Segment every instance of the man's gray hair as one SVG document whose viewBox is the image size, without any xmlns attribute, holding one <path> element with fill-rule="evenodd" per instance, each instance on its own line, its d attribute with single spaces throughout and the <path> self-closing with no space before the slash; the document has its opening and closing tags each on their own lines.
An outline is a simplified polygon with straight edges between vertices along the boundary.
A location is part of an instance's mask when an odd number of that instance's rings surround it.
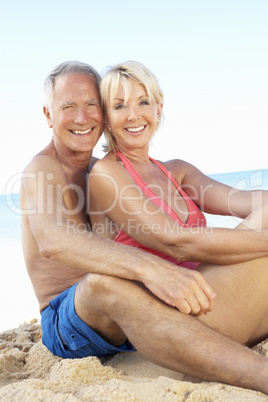
<svg viewBox="0 0 268 402">
<path fill-rule="evenodd" d="M 85 63 L 77 61 L 68 61 L 63 63 L 62 63 L 53 69 L 47 77 L 44 82 L 44 105 L 50 112 L 51 110 L 52 102 L 54 85 L 55 83 L 55 79 L 59 76 L 67 75 L 73 73 L 82 73 L 87 74 L 93 76 L 96 80 L 99 87 L 101 78 L 98 72 L 91 66 Z"/>
</svg>

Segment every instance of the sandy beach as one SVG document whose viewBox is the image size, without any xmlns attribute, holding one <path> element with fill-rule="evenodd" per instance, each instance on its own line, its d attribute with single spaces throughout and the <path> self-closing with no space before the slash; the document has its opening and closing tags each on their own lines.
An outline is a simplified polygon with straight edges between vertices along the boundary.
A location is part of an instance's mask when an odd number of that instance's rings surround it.
<svg viewBox="0 0 268 402">
<path fill-rule="evenodd" d="M 0 336 L 0 401 L 35 401 L 71 401 L 155 401 L 248 401 L 268 401 L 268 397 L 261 393 L 218 383 L 206 382 L 165 369 L 150 363 L 137 352 L 118 354 L 111 358 L 101 359 L 91 357 L 80 359 L 62 359 L 51 354 L 42 343 L 40 325 L 33 320 L 14 329 L 2 332 Z M 268 357 L 268 339 L 254 348 L 255 352 Z"/>
<path fill-rule="evenodd" d="M 260 393 L 253 391 L 216 383 L 203 382 L 157 366 L 144 359 L 138 352 L 119 354 L 111 358 L 101 360 L 91 357 L 78 360 L 62 359 L 52 355 L 41 342 L 41 329 L 39 323 L 38 305 L 25 269 L 20 245 L 7 245 L 2 243 L 0 248 L 4 261 L 9 261 L 9 268 L 5 273 L 5 279 L 0 284 L 1 293 L 0 352 L 0 401 L 17 402 L 40 401 L 141 401 L 207 401 L 268 401 L 268 397 Z M 256 353 L 262 354 L 268 358 L 268 339 L 255 348 Z M 24 320 L 29 323 L 20 325 Z"/>
</svg>

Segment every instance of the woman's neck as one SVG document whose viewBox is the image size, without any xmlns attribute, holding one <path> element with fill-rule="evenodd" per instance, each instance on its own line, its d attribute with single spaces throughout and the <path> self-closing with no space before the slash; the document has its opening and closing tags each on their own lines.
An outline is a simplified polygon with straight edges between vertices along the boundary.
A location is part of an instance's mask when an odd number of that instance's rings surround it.
<svg viewBox="0 0 268 402">
<path fill-rule="evenodd" d="M 130 160 L 133 162 L 144 163 L 152 163 L 150 162 L 149 153 L 149 146 L 145 148 L 147 149 L 134 149 L 128 150 L 121 147 L 117 147 L 116 152 L 117 150 L 119 151 Z"/>
</svg>

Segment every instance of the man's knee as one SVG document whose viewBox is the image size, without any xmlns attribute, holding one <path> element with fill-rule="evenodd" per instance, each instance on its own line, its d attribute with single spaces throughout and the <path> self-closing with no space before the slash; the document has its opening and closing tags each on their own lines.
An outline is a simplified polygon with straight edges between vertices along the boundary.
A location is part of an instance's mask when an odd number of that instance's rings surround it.
<svg viewBox="0 0 268 402">
<path fill-rule="evenodd" d="M 101 287 L 101 286 L 103 283 L 103 279 L 101 274 L 89 273 L 87 274 L 86 274 L 84 278 L 80 281 L 79 286 L 82 287 L 82 286 L 85 287 L 88 291 L 92 291 L 96 290 Z"/>
<path fill-rule="evenodd" d="M 86 274 L 84 278 L 78 283 L 75 294 L 75 306 L 79 305 L 84 307 L 91 306 L 91 308 L 96 304 L 98 304 L 98 300 L 103 291 L 102 289 L 104 284 L 103 278 L 101 278 L 102 275 L 97 274 L 93 274 L 89 273 L 91 274 Z"/>
<path fill-rule="evenodd" d="M 88 273 L 90 274 L 86 274 L 84 278 L 79 283 L 77 291 L 80 292 L 86 293 L 86 295 L 90 295 L 90 296 L 94 295 L 96 298 L 100 296 L 103 297 L 104 293 L 106 294 L 113 290 L 113 286 L 117 280 L 120 280 L 117 278 L 100 274 L 92 273 Z"/>
<path fill-rule="evenodd" d="M 87 274 L 77 287 L 75 298 L 75 308 L 77 313 L 84 322 L 88 325 L 104 339 L 110 343 L 116 346 L 123 344 L 127 338 L 124 333 L 116 322 L 116 316 L 114 317 L 112 313 L 115 312 L 120 304 L 120 294 L 116 294 L 115 285 L 118 279 L 119 278 L 96 274 Z"/>
<path fill-rule="evenodd" d="M 107 308 L 108 302 L 106 302 L 107 296 L 107 291 L 105 291 L 105 283 L 107 280 L 103 275 L 95 274 L 88 274 L 79 282 L 75 292 L 74 301 L 75 309 L 79 317 L 84 321 L 90 326 L 96 326 L 96 323 L 102 321 L 102 318 L 107 319 Z"/>
<path fill-rule="evenodd" d="M 100 274 L 91 273 L 86 275 L 78 284 L 75 296 L 75 305 L 79 304 L 84 307 L 98 310 L 98 309 L 106 311 L 107 305 L 118 302 L 122 299 L 120 289 L 124 288 L 124 283 L 128 282 L 116 277 L 108 276 Z"/>
</svg>

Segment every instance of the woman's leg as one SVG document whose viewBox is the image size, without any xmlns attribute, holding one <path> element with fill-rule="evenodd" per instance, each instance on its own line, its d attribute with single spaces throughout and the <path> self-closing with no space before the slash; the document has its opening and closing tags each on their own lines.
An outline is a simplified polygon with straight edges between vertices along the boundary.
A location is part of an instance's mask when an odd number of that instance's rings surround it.
<svg viewBox="0 0 268 402">
<path fill-rule="evenodd" d="M 217 331 L 241 343 L 251 345 L 260 341 L 268 337 L 268 294 L 267 290 L 268 278 L 268 257 L 229 266 L 200 265 L 200 272 L 216 292 L 217 296 L 213 311 L 205 315 L 200 316 L 198 319 L 213 328 Z"/>
<path fill-rule="evenodd" d="M 268 200 L 265 200 L 263 204 L 260 205 L 246 218 L 235 228 L 237 229 L 248 229 L 259 230 L 268 229 Z"/>
</svg>

